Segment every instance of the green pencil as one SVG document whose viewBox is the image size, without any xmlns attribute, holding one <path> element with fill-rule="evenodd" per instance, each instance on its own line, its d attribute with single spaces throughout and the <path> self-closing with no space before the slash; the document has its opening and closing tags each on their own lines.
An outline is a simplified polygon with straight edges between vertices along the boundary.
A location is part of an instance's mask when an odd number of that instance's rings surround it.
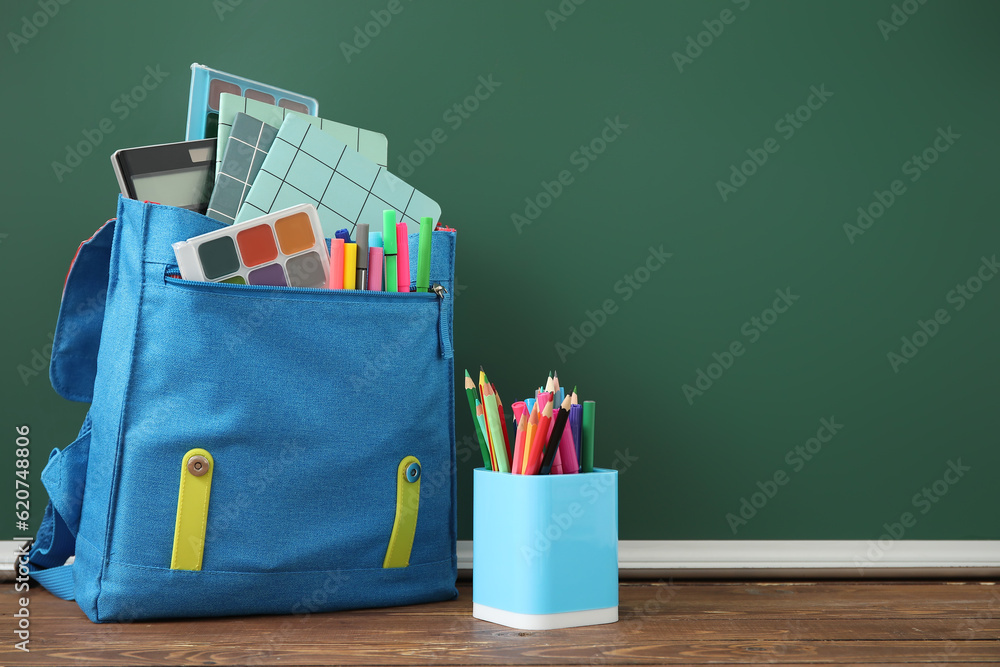
<svg viewBox="0 0 1000 667">
<path fill-rule="evenodd" d="M 595 401 L 586 401 L 583 403 L 582 426 L 582 443 L 581 472 L 593 472 L 594 438 L 596 403 Z"/>
<path fill-rule="evenodd" d="M 484 463 L 484 467 L 488 470 L 492 470 L 488 445 L 486 441 L 485 436 L 481 429 L 478 417 L 476 411 L 476 404 L 477 392 L 475 383 L 466 369 L 465 372 L 465 387 L 472 416 Z"/>
<path fill-rule="evenodd" d="M 499 472 L 510 473 L 510 464 L 508 459 L 498 407 L 497 398 L 488 384 L 483 399 L 483 404 L 487 422 L 492 439 Z"/>
</svg>

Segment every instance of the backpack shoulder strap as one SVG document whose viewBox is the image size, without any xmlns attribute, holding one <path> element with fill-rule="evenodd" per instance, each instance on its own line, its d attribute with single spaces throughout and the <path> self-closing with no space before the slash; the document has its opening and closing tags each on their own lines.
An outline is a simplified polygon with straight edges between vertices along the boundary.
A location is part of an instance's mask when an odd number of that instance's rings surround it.
<svg viewBox="0 0 1000 667">
<path fill-rule="evenodd" d="M 53 388 L 66 399 L 83 402 L 92 402 L 97 366 L 97 359 L 104 317 L 108 286 L 110 262 L 115 220 L 109 220 L 93 236 L 81 243 L 71 264 L 64 287 L 54 339 L 50 367 L 50 378 Z"/>
</svg>

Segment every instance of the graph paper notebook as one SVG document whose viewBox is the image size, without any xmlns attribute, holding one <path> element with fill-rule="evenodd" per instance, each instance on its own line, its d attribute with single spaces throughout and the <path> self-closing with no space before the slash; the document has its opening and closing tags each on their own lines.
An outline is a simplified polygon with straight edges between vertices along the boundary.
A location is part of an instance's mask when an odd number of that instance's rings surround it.
<svg viewBox="0 0 1000 667">
<path fill-rule="evenodd" d="M 277 129 L 285 118 L 291 116 L 299 117 L 330 134 L 378 165 L 387 166 L 387 138 L 383 134 L 324 119 L 250 98 L 223 93 L 220 97 L 217 158 L 221 162 L 225 155 L 226 144 L 236 113 L 244 113 Z"/>
<path fill-rule="evenodd" d="M 325 235 L 332 238 L 336 230 L 346 227 L 353 233 L 357 223 L 367 223 L 374 228 L 380 228 L 385 208 L 398 211 L 400 222 L 406 221 L 409 233 L 419 233 L 419 219 L 425 215 L 439 221 L 442 210 L 438 204 L 382 167 L 367 159 L 334 137 L 298 117 L 288 117 L 282 124 L 257 176 L 237 216 L 236 223 L 274 211 L 305 203 L 313 203 L 318 210 Z"/>
<path fill-rule="evenodd" d="M 206 215 L 222 222 L 232 224 L 256 176 L 277 133 L 275 128 L 246 114 L 238 113 L 234 121 L 228 138 L 226 155 L 217 171 L 216 182 Z"/>
</svg>

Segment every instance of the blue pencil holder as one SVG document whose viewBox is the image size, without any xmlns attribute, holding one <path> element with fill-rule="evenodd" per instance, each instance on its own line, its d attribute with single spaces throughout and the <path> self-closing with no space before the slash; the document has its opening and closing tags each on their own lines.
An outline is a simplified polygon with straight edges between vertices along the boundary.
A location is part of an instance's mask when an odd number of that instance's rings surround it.
<svg viewBox="0 0 1000 667">
<path fill-rule="evenodd" d="M 618 471 L 600 468 L 590 473 L 554 475 L 515 475 L 478 468 L 474 472 L 473 617 L 514 628 L 536 630 L 582 626 L 616 622 L 618 617 Z"/>
</svg>

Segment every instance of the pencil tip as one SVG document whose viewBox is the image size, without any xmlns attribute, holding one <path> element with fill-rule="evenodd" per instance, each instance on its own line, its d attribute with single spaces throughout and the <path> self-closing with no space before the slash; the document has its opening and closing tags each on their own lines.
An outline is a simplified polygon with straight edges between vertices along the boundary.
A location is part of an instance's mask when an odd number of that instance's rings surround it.
<svg viewBox="0 0 1000 667">
<path fill-rule="evenodd" d="M 553 370 L 553 377 L 557 378 L 558 376 L 558 374 L 556 370 Z"/>
<path fill-rule="evenodd" d="M 572 391 L 573 394 L 577 393 L 577 385 L 574 385 L 574 387 Z"/>
</svg>

